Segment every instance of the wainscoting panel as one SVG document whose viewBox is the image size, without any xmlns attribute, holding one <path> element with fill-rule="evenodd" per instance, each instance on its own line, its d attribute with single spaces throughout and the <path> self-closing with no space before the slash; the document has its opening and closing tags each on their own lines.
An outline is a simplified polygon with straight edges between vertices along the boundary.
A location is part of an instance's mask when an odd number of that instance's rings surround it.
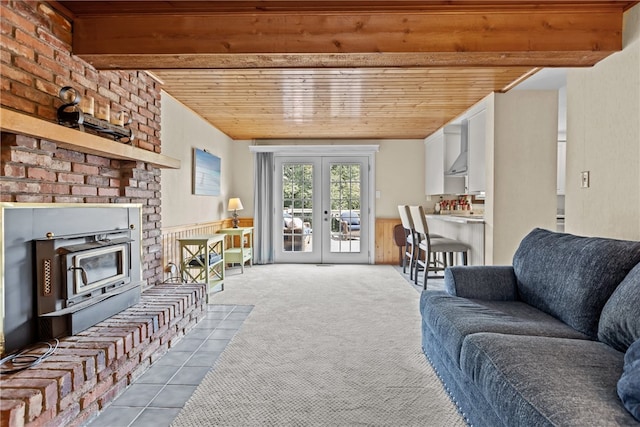
<svg viewBox="0 0 640 427">
<path fill-rule="evenodd" d="M 180 263 L 180 259 L 178 239 L 203 234 L 215 234 L 220 228 L 232 227 L 232 220 L 228 217 L 227 219 L 205 223 L 184 225 L 162 228 L 162 265 L 164 269 L 164 275 L 165 281 L 175 280 L 175 278 L 178 274 L 178 267 Z M 394 243 L 393 229 L 396 225 L 401 223 L 399 218 L 376 218 L 375 249 L 375 264 L 388 264 L 392 265 L 399 264 L 400 258 L 398 247 Z M 253 218 L 240 218 L 239 226 L 244 227 L 253 226 Z M 172 275 L 171 263 L 175 264 L 175 270 Z"/>
</svg>

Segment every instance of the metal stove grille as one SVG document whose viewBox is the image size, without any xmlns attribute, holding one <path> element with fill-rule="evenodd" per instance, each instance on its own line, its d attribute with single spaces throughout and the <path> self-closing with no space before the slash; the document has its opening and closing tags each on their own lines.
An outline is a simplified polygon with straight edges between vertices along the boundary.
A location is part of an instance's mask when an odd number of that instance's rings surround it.
<svg viewBox="0 0 640 427">
<path fill-rule="evenodd" d="M 51 259 L 45 259 L 43 265 L 43 295 L 51 295 L 52 291 L 51 270 Z"/>
</svg>

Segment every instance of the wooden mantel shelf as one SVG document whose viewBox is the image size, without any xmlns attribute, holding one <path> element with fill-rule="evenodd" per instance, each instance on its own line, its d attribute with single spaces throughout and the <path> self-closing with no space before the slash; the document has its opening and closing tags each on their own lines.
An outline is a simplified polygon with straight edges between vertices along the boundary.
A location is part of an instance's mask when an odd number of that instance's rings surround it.
<svg viewBox="0 0 640 427">
<path fill-rule="evenodd" d="M 0 107 L 0 130 L 48 140 L 56 143 L 59 147 L 114 159 L 140 161 L 148 163 L 161 168 L 178 169 L 181 165 L 180 160 L 142 149 L 136 147 L 60 125 L 38 118 Z"/>
</svg>

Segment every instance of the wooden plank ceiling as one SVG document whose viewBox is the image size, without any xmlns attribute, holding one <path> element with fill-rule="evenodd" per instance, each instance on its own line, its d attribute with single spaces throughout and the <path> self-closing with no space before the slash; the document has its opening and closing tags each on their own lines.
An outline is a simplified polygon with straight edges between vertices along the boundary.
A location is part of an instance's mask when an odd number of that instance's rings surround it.
<svg viewBox="0 0 640 427">
<path fill-rule="evenodd" d="M 165 90 L 233 139 L 425 138 L 492 91 L 503 91 L 544 67 L 587 67 L 622 48 L 622 13 L 638 1 L 567 0 L 563 1 L 461 0 L 437 1 L 414 0 L 318 1 L 307 0 L 273 1 L 62 1 L 50 3 L 73 21 L 73 52 L 100 69 L 148 69 L 162 81 Z"/>
</svg>

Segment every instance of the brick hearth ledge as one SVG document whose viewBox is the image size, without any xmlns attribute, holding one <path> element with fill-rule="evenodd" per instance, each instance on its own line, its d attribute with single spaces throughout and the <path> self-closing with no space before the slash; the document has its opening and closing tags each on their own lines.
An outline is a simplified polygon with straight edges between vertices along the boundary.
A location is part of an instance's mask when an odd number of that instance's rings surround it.
<svg viewBox="0 0 640 427">
<path fill-rule="evenodd" d="M 4 375 L 0 378 L 0 423 L 2 427 L 39 426 L 79 426 L 91 419 L 117 397 L 136 379 L 140 376 L 202 319 L 206 317 L 206 286 L 202 284 L 161 284 L 144 291 L 138 304 L 76 335 L 60 339 L 59 347 L 53 355 L 38 365 L 16 374 Z"/>
</svg>

